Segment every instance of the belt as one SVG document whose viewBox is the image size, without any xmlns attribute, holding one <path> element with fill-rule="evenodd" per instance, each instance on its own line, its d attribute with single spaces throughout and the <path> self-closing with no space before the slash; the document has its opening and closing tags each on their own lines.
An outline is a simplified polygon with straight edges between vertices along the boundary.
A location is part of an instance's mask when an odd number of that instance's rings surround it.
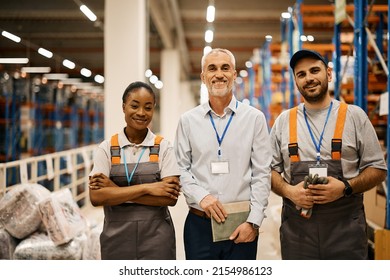
<svg viewBox="0 0 390 280">
<path fill-rule="evenodd" d="M 209 219 L 209 218 L 205 212 L 192 207 L 189 207 L 189 212 L 190 212 L 200 217 Z"/>
</svg>

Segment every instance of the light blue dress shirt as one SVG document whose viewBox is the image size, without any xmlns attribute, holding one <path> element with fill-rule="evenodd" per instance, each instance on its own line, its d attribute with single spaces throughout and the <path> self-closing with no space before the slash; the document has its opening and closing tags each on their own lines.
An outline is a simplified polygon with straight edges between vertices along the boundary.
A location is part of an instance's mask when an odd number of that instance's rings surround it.
<svg viewBox="0 0 390 280">
<path fill-rule="evenodd" d="M 180 178 L 183 192 L 189 206 L 200 209 L 199 203 L 206 196 L 211 194 L 224 203 L 249 200 L 251 209 L 247 221 L 260 226 L 264 218 L 271 186 L 270 178 L 271 148 L 268 126 L 264 114 L 255 108 L 237 101 L 234 95 L 229 105 L 222 116 L 215 114 L 208 103 L 202 104 L 181 115 L 177 129 L 174 147 L 181 174 Z M 212 174 L 211 169 L 211 163 L 220 160 L 229 162 L 229 174 Z M 213 118 L 218 135 L 222 136 L 232 113 L 234 113 L 233 117 L 221 144 L 221 157 L 218 156 L 219 143 L 209 115 Z"/>
</svg>

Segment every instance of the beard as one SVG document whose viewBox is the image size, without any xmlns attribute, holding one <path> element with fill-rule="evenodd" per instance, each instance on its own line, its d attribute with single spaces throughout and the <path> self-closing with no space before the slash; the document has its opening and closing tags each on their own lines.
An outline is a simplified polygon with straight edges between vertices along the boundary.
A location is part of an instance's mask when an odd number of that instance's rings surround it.
<svg viewBox="0 0 390 280">
<path fill-rule="evenodd" d="M 212 85 L 211 84 L 208 88 L 208 91 L 211 96 L 220 97 L 226 96 L 231 90 L 232 89 L 227 86 L 223 87 L 224 88 L 217 87 L 217 88 Z"/>
<path fill-rule="evenodd" d="M 303 87 L 298 87 L 299 91 L 304 98 L 308 103 L 315 103 L 323 101 L 327 95 L 328 89 L 328 83 L 324 83 L 323 85 L 322 83 L 318 93 L 316 92 L 313 93 L 309 91 Z"/>
</svg>

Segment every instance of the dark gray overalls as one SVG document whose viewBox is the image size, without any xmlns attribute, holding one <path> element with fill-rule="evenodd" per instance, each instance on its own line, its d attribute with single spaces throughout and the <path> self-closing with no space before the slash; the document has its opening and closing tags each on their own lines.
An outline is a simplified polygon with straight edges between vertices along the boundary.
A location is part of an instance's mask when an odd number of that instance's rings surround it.
<svg viewBox="0 0 390 280">
<path fill-rule="evenodd" d="M 347 260 L 358 259 L 367 259 L 367 246 L 366 224 L 362 194 L 354 194 L 349 197 L 343 197 L 333 202 L 325 204 L 315 204 L 310 218 L 305 218 L 300 215 L 300 210 L 295 209 L 295 204 L 287 198 L 283 198 L 282 221 L 280 229 L 280 235 L 282 259 L 312 259 L 316 260 L 335 259 L 343 259 Z M 291 185 L 295 185 L 304 180 L 304 176 L 309 174 L 309 164 L 315 164 L 315 161 L 300 161 L 298 153 L 296 116 L 297 112 L 295 106 L 290 113 L 290 141 L 289 148 L 291 164 Z M 328 164 L 328 176 L 338 178 L 343 176 L 341 161 L 341 139 L 347 108 L 346 103 L 341 103 L 340 105 L 336 127 L 334 136 L 332 140 L 332 160 L 323 160 L 320 162 Z M 295 121 L 295 125 L 291 123 Z"/>
<path fill-rule="evenodd" d="M 121 260 L 172 260 L 176 259 L 176 254 L 175 233 L 173 223 L 167 206 L 150 206 L 133 203 L 125 203 L 115 206 L 104 206 L 104 211 L 105 217 L 103 230 L 100 238 L 102 259 Z M 160 181 L 160 173 L 157 156 L 157 161 L 140 162 L 131 181 L 131 185 L 150 183 Z M 112 168 L 110 174 L 110 179 L 119 186 L 128 186 L 124 164 L 112 164 Z M 114 145 L 111 141 L 111 151 L 112 157 L 120 157 L 120 149 L 118 144 Z M 155 145 L 150 151 L 151 159 L 159 152 L 159 143 Z M 128 164 L 128 170 L 134 170 L 135 163 Z"/>
</svg>

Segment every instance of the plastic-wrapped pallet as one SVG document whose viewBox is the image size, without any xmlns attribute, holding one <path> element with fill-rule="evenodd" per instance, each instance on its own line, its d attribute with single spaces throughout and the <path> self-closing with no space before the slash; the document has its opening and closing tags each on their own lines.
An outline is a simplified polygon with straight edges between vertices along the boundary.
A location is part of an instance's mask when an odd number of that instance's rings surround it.
<svg viewBox="0 0 390 280">
<path fill-rule="evenodd" d="M 87 230 L 87 225 L 86 221 L 82 215 L 78 206 L 74 200 L 69 189 L 65 188 L 64 189 L 51 193 L 50 197 L 45 199 L 40 202 L 39 207 L 43 223 L 49 236 L 56 246 L 67 243 L 75 237 L 83 233 Z"/>
<path fill-rule="evenodd" d="M 82 256 L 82 242 L 77 238 L 64 245 L 56 246 L 47 234 L 43 233 L 35 232 L 27 238 L 21 241 L 16 247 L 13 257 L 16 260 L 80 260 Z"/>
<path fill-rule="evenodd" d="M 13 254 L 15 250 L 17 244 L 17 240 L 8 233 L 5 229 L 0 226 L 0 259 L 11 259 L 13 258 Z"/>
<path fill-rule="evenodd" d="M 103 225 L 101 224 L 102 225 L 95 226 L 90 229 L 87 234 L 87 241 L 83 249 L 83 254 L 82 259 L 85 260 L 100 260 L 101 258 L 100 243 L 100 235 L 102 231 Z"/>
<path fill-rule="evenodd" d="M 22 184 L 14 187 L 5 194 L 0 201 L 0 222 L 9 233 L 15 238 L 22 239 L 34 232 L 38 229 L 42 222 L 39 210 L 39 202 L 50 196 L 50 191 L 41 185 L 37 184 Z"/>
</svg>

